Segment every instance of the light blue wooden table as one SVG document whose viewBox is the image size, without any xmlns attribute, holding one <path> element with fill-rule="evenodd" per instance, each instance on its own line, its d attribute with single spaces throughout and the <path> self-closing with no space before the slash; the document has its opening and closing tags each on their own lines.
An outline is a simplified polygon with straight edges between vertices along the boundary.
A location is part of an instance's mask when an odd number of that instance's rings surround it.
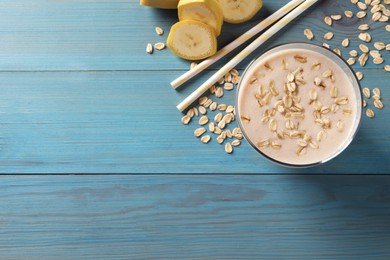
<svg viewBox="0 0 390 260">
<path fill-rule="evenodd" d="M 321 166 L 308 169 L 282 168 L 263 159 L 245 141 L 229 155 L 215 141 L 205 145 L 192 135 L 197 123 L 184 126 L 180 121 L 182 115 L 175 106 L 224 64 L 230 56 L 225 58 L 177 91 L 168 83 L 189 69 L 190 62 L 177 58 L 167 49 L 149 55 L 145 51 L 146 44 L 166 40 L 170 26 L 177 21 L 176 11 L 155 9 L 139 5 L 137 0 L 85 0 L 63 1 L 39 0 L 1 0 L 0 5 L 0 186 L 0 259 L 390 259 L 390 173 L 389 160 L 390 96 L 389 73 L 370 61 L 363 69 L 357 64 L 352 68 L 365 74 L 362 85 L 370 88 L 379 87 L 382 91 L 383 110 L 373 109 L 376 113 L 374 120 L 364 117 L 356 139 L 340 156 Z M 316 34 L 313 44 L 323 44 L 322 35 L 331 29 L 335 34 L 330 46 L 340 48 L 346 58 L 349 50 L 358 49 L 357 27 L 362 21 L 344 18 L 330 28 L 321 21 L 325 15 L 342 13 L 346 9 L 358 11 L 348 0 L 338 1 L 327 0 L 316 5 L 262 46 L 259 52 L 281 43 L 297 41 L 309 42 L 303 35 L 304 28 L 311 28 Z M 264 1 L 264 7 L 252 21 L 239 25 L 224 24 L 222 35 L 217 39 L 220 48 L 285 4 L 286 0 Z M 390 42 L 390 34 L 384 30 L 385 23 L 372 23 L 370 15 L 362 20 L 370 24 L 373 41 Z M 258 54 L 254 53 L 237 66 L 240 72 Z M 222 100 L 233 105 L 235 94 L 227 91 Z M 345 36 L 352 40 L 350 48 L 340 47 Z M 162 37 L 153 31 L 157 25 L 166 31 Z M 381 51 L 387 65 L 390 60 L 389 51 Z"/>
</svg>

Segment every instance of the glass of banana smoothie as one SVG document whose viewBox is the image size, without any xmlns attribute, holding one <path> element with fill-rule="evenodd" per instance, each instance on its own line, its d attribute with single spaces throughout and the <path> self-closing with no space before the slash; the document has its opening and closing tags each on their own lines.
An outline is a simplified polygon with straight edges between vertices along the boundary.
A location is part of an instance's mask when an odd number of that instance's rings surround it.
<svg viewBox="0 0 390 260">
<path fill-rule="evenodd" d="M 327 162 L 345 150 L 351 142 L 359 129 L 362 113 L 362 99 L 359 82 L 350 66 L 338 55 L 324 47 L 305 43 L 290 43 L 277 46 L 260 55 L 249 64 L 242 76 L 237 90 L 236 105 L 238 122 L 244 136 L 253 148 L 269 160 L 287 167 L 306 167 L 318 165 Z"/>
</svg>

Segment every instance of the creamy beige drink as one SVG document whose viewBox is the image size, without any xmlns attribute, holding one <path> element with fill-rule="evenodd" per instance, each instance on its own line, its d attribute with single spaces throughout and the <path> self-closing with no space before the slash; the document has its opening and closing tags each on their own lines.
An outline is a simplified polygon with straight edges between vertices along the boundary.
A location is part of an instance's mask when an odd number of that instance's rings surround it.
<svg viewBox="0 0 390 260">
<path fill-rule="evenodd" d="M 351 140 L 358 126 L 361 116 L 361 99 L 360 92 L 356 91 L 356 79 L 332 60 L 323 54 L 308 49 L 292 48 L 263 55 L 253 63 L 243 76 L 239 89 L 237 99 L 238 112 L 240 125 L 246 137 L 255 148 L 274 160 L 291 165 L 308 165 L 328 160 L 340 152 Z"/>
</svg>

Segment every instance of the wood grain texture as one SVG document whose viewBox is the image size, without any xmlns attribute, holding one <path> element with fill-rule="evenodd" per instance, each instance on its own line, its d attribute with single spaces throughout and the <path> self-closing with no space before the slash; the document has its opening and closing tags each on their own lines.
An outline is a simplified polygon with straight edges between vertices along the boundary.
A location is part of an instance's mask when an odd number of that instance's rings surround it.
<svg viewBox="0 0 390 260">
<path fill-rule="evenodd" d="M 0 176 L 1 187 L 0 196 L 1 217 L 0 254 L 2 259 L 315 259 L 387 259 L 390 254 L 390 203 L 390 176 L 301 176 L 167 176 L 163 178 L 157 176 Z"/>
</svg>

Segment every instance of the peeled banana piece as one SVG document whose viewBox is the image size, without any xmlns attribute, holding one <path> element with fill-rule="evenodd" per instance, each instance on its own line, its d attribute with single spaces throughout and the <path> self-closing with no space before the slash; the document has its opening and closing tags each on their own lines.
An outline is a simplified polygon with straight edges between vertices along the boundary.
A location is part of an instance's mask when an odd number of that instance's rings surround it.
<svg viewBox="0 0 390 260">
<path fill-rule="evenodd" d="M 153 7 L 163 9 L 177 9 L 177 8 L 179 1 L 180 0 L 140 0 L 140 5 L 150 6 Z"/>
<path fill-rule="evenodd" d="M 180 21 L 185 20 L 195 20 L 206 24 L 210 26 L 214 29 L 216 36 L 220 35 L 224 17 L 223 15 L 223 11 L 222 7 L 218 1 L 219 0 L 180 0 L 178 6 L 178 16 Z"/>
<path fill-rule="evenodd" d="M 253 18 L 262 7 L 263 5 L 262 0 L 219 0 L 223 10 L 224 20 L 225 22 L 237 24 L 238 23 L 242 23 L 248 21 Z"/>
<path fill-rule="evenodd" d="M 216 53 L 217 49 L 217 39 L 213 28 L 208 25 L 198 21 L 192 20 L 184 20 L 176 23 L 171 27 L 167 40 L 167 45 L 170 50 L 176 55 L 184 59 L 189 60 L 200 60 L 209 57 Z"/>
</svg>

